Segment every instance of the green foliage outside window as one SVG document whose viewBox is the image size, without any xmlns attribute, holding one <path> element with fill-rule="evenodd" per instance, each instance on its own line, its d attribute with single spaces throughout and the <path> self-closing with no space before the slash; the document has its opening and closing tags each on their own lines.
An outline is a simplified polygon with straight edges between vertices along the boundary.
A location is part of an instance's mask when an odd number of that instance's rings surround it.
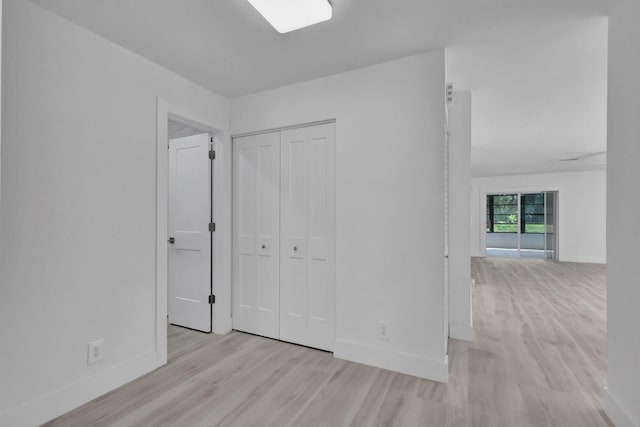
<svg viewBox="0 0 640 427">
<path fill-rule="evenodd" d="M 518 233 L 518 194 L 508 194 L 506 195 L 491 195 L 487 196 L 487 227 L 486 231 L 490 233 Z M 520 228 L 521 233 L 542 234 L 545 232 L 544 218 L 544 193 L 538 193 L 536 194 L 522 194 L 520 206 L 521 214 Z"/>
</svg>

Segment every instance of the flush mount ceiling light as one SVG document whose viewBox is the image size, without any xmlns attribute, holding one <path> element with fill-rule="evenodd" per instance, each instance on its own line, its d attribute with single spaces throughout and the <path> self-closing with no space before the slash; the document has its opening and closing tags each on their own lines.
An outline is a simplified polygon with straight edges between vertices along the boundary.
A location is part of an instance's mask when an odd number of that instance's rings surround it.
<svg viewBox="0 0 640 427">
<path fill-rule="evenodd" d="M 279 33 L 285 33 L 329 20 L 332 16 L 332 8 L 330 4 L 327 0 L 247 0 Z"/>
</svg>

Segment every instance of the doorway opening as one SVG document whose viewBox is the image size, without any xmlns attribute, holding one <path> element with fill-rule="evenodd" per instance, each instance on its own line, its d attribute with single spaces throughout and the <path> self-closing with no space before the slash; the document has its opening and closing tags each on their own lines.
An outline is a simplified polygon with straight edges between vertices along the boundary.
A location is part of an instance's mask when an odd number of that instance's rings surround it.
<svg viewBox="0 0 640 427">
<path fill-rule="evenodd" d="M 170 237 L 174 237 L 174 244 L 178 244 L 178 235 L 169 235 L 170 220 L 170 139 L 193 138 L 199 135 L 210 134 L 203 151 L 205 164 L 204 173 L 192 176 L 182 183 L 187 192 L 180 192 L 191 198 L 205 198 L 208 202 L 203 209 L 198 208 L 205 223 L 199 225 L 200 237 L 209 233 L 210 221 L 215 222 L 216 228 L 205 241 L 205 247 L 201 244 L 199 249 L 206 249 L 206 242 L 209 247 L 209 255 L 205 256 L 205 267 L 210 273 L 203 274 L 206 278 L 202 294 L 194 298 L 183 294 L 182 298 L 200 301 L 205 309 L 204 328 L 194 328 L 217 334 L 225 334 L 231 330 L 230 302 L 230 231 L 231 215 L 229 167 L 225 164 L 231 160 L 228 152 L 230 145 L 227 122 L 215 119 L 215 112 L 196 104 L 185 106 L 157 97 L 156 145 L 156 290 L 155 341 L 156 367 L 167 364 L 169 353 L 169 329 L 178 330 L 212 340 L 211 335 L 193 331 L 181 327 L 169 326 L 169 296 L 170 262 L 169 255 L 171 248 Z M 187 233 L 180 237 L 182 243 L 193 244 L 184 239 L 199 240 L 195 234 Z M 188 161 L 188 157 L 203 159 L 187 150 L 180 160 Z M 181 231 L 192 231 L 193 225 L 185 220 Z M 196 187 L 205 195 L 197 197 L 190 191 Z M 215 152 L 215 160 L 210 162 L 210 150 Z"/>
<path fill-rule="evenodd" d="M 548 192 L 525 193 L 486 194 L 486 254 L 490 257 L 528 258 L 536 258 L 550 260 L 558 260 L 558 236 L 557 225 L 558 191 L 546 191 Z"/>
</svg>

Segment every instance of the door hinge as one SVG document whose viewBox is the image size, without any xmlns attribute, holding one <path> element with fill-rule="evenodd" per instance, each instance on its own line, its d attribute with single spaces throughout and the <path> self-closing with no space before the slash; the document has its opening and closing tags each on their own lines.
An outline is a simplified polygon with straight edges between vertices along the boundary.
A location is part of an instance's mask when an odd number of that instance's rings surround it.
<svg viewBox="0 0 640 427">
<path fill-rule="evenodd" d="M 452 105 L 453 103 L 454 90 L 453 83 L 451 82 L 446 84 L 446 101 L 447 105 Z"/>
<path fill-rule="evenodd" d="M 214 160 L 216 158 L 216 154 L 215 150 L 210 150 L 209 153 L 209 158 L 210 160 Z"/>
<path fill-rule="evenodd" d="M 215 304 L 215 295 L 209 295 L 208 300 L 209 304 Z"/>
<path fill-rule="evenodd" d="M 212 222 L 213 223 L 209 223 L 209 232 L 215 232 L 216 230 L 216 224 Z"/>
</svg>

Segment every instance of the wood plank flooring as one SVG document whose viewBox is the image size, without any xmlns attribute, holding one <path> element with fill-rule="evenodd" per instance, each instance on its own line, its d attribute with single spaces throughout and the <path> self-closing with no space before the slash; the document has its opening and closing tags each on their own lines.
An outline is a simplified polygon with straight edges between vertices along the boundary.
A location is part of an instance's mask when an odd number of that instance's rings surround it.
<svg viewBox="0 0 640 427">
<path fill-rule="evenodd" d="M 606 304 L 605 267 L 600 265 L 546 262 L 541 260 L 493 259 L 473 259 L 475 343 L 450 340 L 450 383 L 441 384 L 333 358 L 332 354 L 236 332 L 223 336 L 207 335 L 175 327 L 169 327 L 169 364 L 50 422 L 45 426 L 348 426 L 409 426 L 492 427 L 548 426 L 569 427 L 610 426 L 600 407 L 600 393 L 605 384 L 606 362 Z"/>
</svg>

